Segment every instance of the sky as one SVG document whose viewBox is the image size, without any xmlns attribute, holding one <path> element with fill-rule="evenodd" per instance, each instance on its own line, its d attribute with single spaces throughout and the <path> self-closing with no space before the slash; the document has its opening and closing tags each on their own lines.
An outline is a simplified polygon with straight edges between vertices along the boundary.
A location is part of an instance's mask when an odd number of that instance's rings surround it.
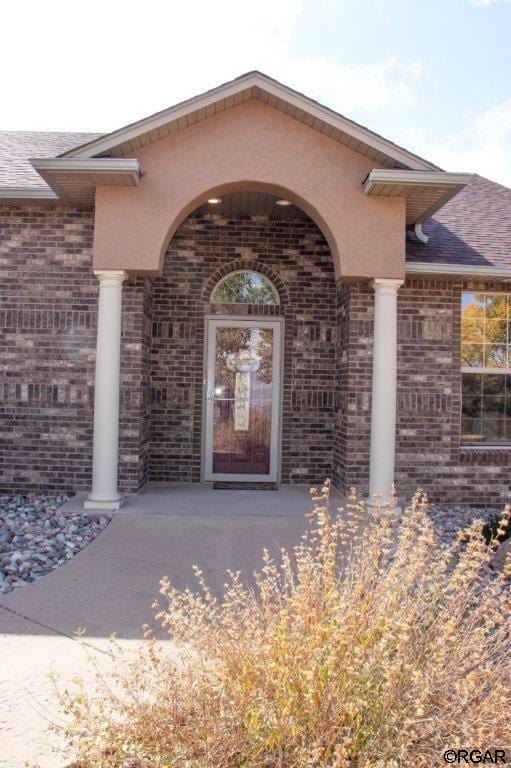
<svg viewBox="0 0 511 768">
<path fill-rule="evenodd" d="M 256 68 L 441 166 L 447 170 L 476 172 L 511 187 L 511 0 L 251 0 L 138 0 L 88 0 L 84 3 L 56 0 L 27 0 L 2 4 L 0 129 L 109 132 Z"/>
</svg>

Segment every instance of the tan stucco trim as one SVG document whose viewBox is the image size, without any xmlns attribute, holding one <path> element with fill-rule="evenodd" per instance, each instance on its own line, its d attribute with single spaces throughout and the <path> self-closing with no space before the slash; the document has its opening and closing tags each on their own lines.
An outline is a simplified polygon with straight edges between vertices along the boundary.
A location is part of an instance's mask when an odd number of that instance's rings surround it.
<svg viewBox="0 0 511 768">
<path fill-rule="evenodd" d="M 373 165 L 372 161 L 258 101 L 252 100 L 138 150 L 136 154 L 143 172 L 139 188 L 97 188 L 94 242 L 94 269 L 125 269 L 134 274 L 160 274 L 167 246 L 180 223 L 209 197 L 240 190 L 263 191 L 290 199 L 315 221 L 327 239 L 338 278 L 403 277 L 405 249 L 405 200 L 398 198 L 372 198 L 365 195 L 362 184 Z"/>
<path fill-rule="evenodd" d="M 115 153 L 118 148 L 130 143 L 137 146 L 159 140 L 171 124 L 174 130 L 179 130 L 181 125 L 187 127 L 250 99 L 259 99 L 276 109 L 281 109 L 295 119 L 300 120 L 323 133 L 335 131 L 341 134 L 338 139 L 356 150 L 358 144 L 363 155 L 368 155 L 368 148 L 379 155 L 386 165 L 402 165 L 414 169 L 439 169 L 436 165 L 405 149 L 297 91 L 258 71 L 252 71 L 219 86 L 85 144 L 63 153 L 62 157 L 90 157 L 108 153 Z"/>
</svg>

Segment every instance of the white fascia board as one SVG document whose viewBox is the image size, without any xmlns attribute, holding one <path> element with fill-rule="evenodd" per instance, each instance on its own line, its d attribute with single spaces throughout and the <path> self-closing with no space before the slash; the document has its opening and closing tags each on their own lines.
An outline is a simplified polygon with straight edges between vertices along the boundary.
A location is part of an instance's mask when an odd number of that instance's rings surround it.
<svg viewBox="0 0 511 768">
<path fill-rule="evenodd" d="M 22 202 L 25 201 L 55 201 L 59 199 L 58 195 L 51 189 L 33 187 L 29 188 L 23 187 L 0 187 L 0 200 L 4 200 L 13 202 L 18 201 Z"/>
<path fill-rule="evenodd" d="M 107 152 L 118 145 L 136 138 L 142 134 L 149 132 L 200 109 L 204 109 L 218 101 L 235 95 L 242 91 L 252 87 L 256 87 L 327 123 L 399 162 L 416 169 L 439 169 L 436 165 L 406 150 L 298 92 L 259 72 L 250 72 L 234 80 L 210 90 L 203 94 L 193 97 L 174 106 L 131 124 L 79 147 L 63 153 L 63 157 L 90 157 Z"/>
<path fill-rule="evenodd" d="M 369 194 L 376 184 L 392 184 L 432 186 L 443 185 L 458 187 L 462 187 L 469 183 L 473 175 L 469 173 L 438 171 L 431 171 L 379 169 L 372 169 L 363 182 L 365 194 Z"/>
<path fill-rule="evenodd" d="M 416 274 L 429 275 L 448 275 L 461 277 L 465 276 L 470 277 L 486 277 L 494 279 L 511 279 L 511 267 L 503 267 L 465 264 L 455 265 L 443 263 L 425 262 L 407 262 L 405 265 L 405 273 L 412 275 Z"/>
<path fill-rule="evenodd" d="M 140 176 L 140 170 L 139 161 L 134 158 L 89 158 L 85 159 L 67 158 L 31 158 L 29 161 L 34 169 L 41 173 L 56 172 L 75 173 L 119 173 L 124 174 L 128 173 L 132 175 L 134 180 L 138 180 Z"/>
<path fill-rule="evenodd" d="M 58 178 L 53 174 L 65 173 L 71 175 L 75 173 L 81 176 L 88 174 L 105 174 L 109 175 L 124 174 L 129 174 L 135 186 L 139 186 L 140 178 L 139 160 L 131 158 L 126 159 L 108 158 L 77 159 L 73 158 L 32 158 L 28 160 L 34 169 L 38 172 L 42 179 L 56 192 L 60 199 L 68 200 L 69 196 L 60 186 Z M 95 186 L 91 180 L 91 187 Z"/>
</svg>

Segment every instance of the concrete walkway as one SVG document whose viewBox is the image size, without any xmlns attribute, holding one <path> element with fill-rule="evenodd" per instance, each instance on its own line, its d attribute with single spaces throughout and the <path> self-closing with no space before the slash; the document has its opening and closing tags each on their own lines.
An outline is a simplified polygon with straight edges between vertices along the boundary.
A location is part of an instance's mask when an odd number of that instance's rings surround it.
<svg viewBox="0 0 511 768">
<path fill-rule="evenodd" d="M 71 761 L 58 737 L 48 731 L 48 719 L 55 722 L 58 713 L 46 675 L 52 667 L 67 680 L 88 670 L 85 652 L 72 636 L 78 628 L 84 629 L 88 646 L 103 656 L 108 636 L 115 632 L 127 644 L 140 641 L 142 623 L 152 623 L 151 603 L 157 595 L 159 579 L 167 575 L 177 587 L 194 586 L 193 563 L 201 567 L 207 580 L 215 590 L 221 589 L 227 569 L 239 570 L 248 576 L 261 566 L 261 553 L 265 546 L 276 554 L 281 546 L 292 547 L 306 528 L 304 514 L 311 506 L 307 488 L 288 487 L 275 491 L 221 491 L 206 485 L 176 485 L 163 488 L 149 487 L 139 495 L 131 496 L 106 529 L 95 541 L 66 564 L 34 583 L 0 598 L 0 635 L 2 666 L 0 685 L 0 767 L 61 768 Z M 81 508 L 83 497 L 76 496 L 62 508 L 69 513 Z M 338 506 L 342 500 L 338 496 L 332 502 Z"/>
</svg>

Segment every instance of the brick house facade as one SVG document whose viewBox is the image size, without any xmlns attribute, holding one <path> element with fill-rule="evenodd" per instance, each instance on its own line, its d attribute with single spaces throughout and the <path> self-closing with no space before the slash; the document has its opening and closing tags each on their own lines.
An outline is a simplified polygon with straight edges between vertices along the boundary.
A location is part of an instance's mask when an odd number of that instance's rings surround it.
<svg viewBox="0 0 511 768">
<path fill-rule="evenodd" d="M 375 287 L 362 267 L 343 270 L 342 244 L 325 215 L 315 217 L 301 198 L 282 210 L 272 207 L 283 193 L 258 181 L 247 183 L 251 196 L 240 185 L 219 192 L 220 207 L 208 206 L 211 186 L 181 217 L 171 235 L 162 252 L 160 268 L 128 264 L 119 281 L 122 291 L 118 443 L 115 471 L 121 492 L 136 492 L 149 482 L 201 482 L 204 478 L 204 436 L 207 407 L 205 380 L 208 318 L 282 320 L 281 358 L 280 408 L 278 440 L 270 449 L 278 452 L 278 483 L 314 484 L 329 476 L 342 491 L 353 485 L 365 494 L 375 487 L 374 455 L 382 454 L 380 435 L 374 435 L 376 370 L 392 369 L 392 346 L 388 362 L 373 363 L 373 352 L 381 353 L 375 337 Z M 3 275 L 0 287 L 0 492 L 53 489 L 87 492 L 104 468 L 93 461 L 94 403 L 98 405 L 98 380 L 96 348 L 98 341 L 98 284 L 94 273 L 118 275 L 122 265 L 98 260 L 104 203 L 99 192 L 91 199 L 82 163 L 79 180 L 71 190 L 72 162 L 66 165 L 67 185 L 45 165 L 39 172 L 55 193 L 30 169 L 31 196 L 2 182 L 2 172 L 9 172 L 10 145 L 16 137 L 8 136 L 0 180 L 0 260 Z M 511 218 L 511 191 L 475 176 L 468 184 L 455 178 L 457 195 L 444 202 L 445 191 L 435 177 L 438 210 L 422 225 L 430 241 L 425 244 L 421 228 L 403 238 L 402 278 L 390 262 L 371 274 L 395 294 L 396 327 L 395 392 L 382 391 L 396 407 L 390 444 L 398 492 L 407 494 L 422 486 L 432 498 L 464 503 L 498 504 L 509 497 L 511 447 L 504 441 L 468 445 L 462 441 L 462 294 L 507 294 L 508 245 L 499 231 L 494 243 L 469 227 L 467 209 L 481 222 L 495 209 Z M 278 295 L 278 304 L 213 303 L 211 294 L 223 277 L 252 271 L 270 281 Z M 61 153 L 83 144 L 85 137 L 59 136 Z M 124 164 L 119 171 L 128 186 L 132 167 Z M 49 157 L 57 155 L 54 138 L 50 139 Z M 395 173 L 410 173 L 399 161 Z M 113 168 L 118 154 L 105 161 Z M 394 216 L 395 192 L 388 216 Z M 112 312 L 113 299 L 102 310 Z"/>
</svg>

